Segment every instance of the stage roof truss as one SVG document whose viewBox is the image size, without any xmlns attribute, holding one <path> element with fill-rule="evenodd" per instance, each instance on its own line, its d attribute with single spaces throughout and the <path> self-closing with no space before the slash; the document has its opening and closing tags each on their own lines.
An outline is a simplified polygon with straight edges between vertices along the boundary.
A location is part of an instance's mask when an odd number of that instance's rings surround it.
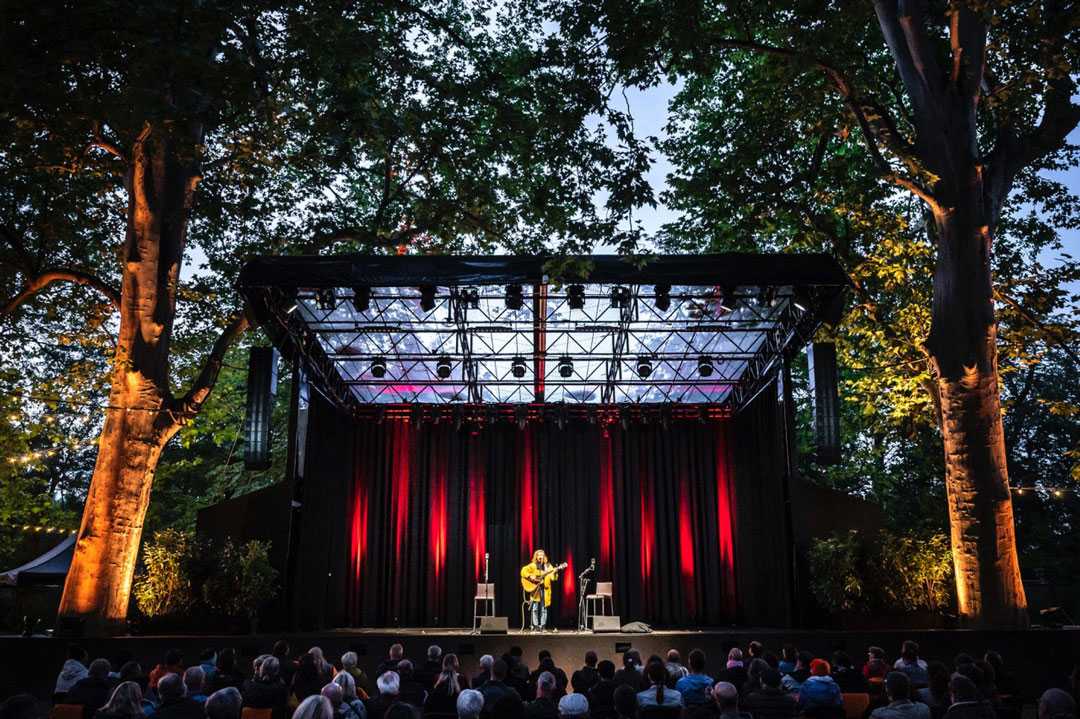
<svg viewBox="0 0 1080 719">
<path fill-rule="evenodd" d="M 241 287 L 257 319 L 281 350 L 303 358 L 315 383 L 330 399 L 355 412 L 370 405 L 715 404 L 737 412 L 772 379 L 784 353 L 805 344 L 827 316 L 839 317 L 847 280 L 830 259 L 812 255 L 804 268 L 796 256 L 705 256 L 690 263 L 687 258 L 655 258 L 654 276 L 615 257 L 593 258 L 602 277 L 556 284 L 542 275 L 542 263 L 531 258 L 507 258 L 506 269 L 471 277 L 476 262 L 498 263 L 490 258 L 447 258 L 447 268 L 439 265 L 440 257 L 263 258 L 254 262 L 292 268 L 261 278 L 258 266 L 244 268 Z M 740 277 L 739 262 L 752 264 L 747 283 L 730 279 Z M 370 271 L 364 263 L 387 264 L 390 273 Z M 407 272 L 411 260 L 428 273 Z"/>
</svg>

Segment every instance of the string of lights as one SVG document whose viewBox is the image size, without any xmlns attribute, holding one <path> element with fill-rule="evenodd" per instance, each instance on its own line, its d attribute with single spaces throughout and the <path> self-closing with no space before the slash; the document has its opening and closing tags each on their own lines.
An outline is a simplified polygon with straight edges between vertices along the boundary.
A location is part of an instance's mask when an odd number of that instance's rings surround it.
<svg viewBox="0 0 1080 719">
<path fill-rule="evenodd" d="M 47 397 L 21 391 L 0 388 L 0 395 L 13 397 L 50 404 L 60 404 L 85 407 L 101 410 L 111 410 L 109 409 L 158 413 L 169 412 L 170 408 L 154 408 L 128 407 L 84 401 L 66 399 L 58 397 Z"/>
<path fill-rule="evenodd" d="M 77 528 L 39 525 L 7 525 L 6 528 L 15 531 L 20 531 L 28 533 L 63 534 L 73 534 L 77 532 Z"/>
<path fill-rule="evenodd" d="M 1074 495 L 1080 496 L 1080 488 L 1072 487 L 1050 487 L 1030 485 L 1024 486 L 1012 486 L 1011 491 L 1018 496 L 1045 494 L 1059 499 Z"/>
</svg>

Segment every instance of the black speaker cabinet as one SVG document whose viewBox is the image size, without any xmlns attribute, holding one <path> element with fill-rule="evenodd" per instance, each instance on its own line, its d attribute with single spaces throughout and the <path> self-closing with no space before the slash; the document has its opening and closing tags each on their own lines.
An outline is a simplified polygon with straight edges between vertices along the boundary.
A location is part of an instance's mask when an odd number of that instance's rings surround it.
<svg viewBox="0 0 1080 719">
<path fill-rule="evenodd" d="M 277 350 L 272 347 L 255 347 L 250 350 L 247 389 L 247 400 L 245 420 L 245 441 L 244 458 L 245 468 L 249 470 L 265 470 L 271 466 L 271 420 L 276 392 Z"/>
<path fill-rule="evenodd" d="M 613 633 L 621 631 L 620 616 L 598 616 L 594 615 L 592 618 L 592 627 L 594 633 Z"/>
<path fill-rule="evenodd" d="M 507 617 L 489 616 L 479 617 L 480 621 L 479 629 L 481 634 L 508 634 L 508 621 Z"/>
<path fill-rule="evenodd" d="M 841 461 L 840 422 L 840 414 L 838 388 L 838 374 L 836 348 L 834 343 L 812 343 L 808 348 L 809 387 L 813 398 L 813 412 L 815 432 L 816 458 L 817 463 L 825 465 L 837 464 Z"/>
</svg>

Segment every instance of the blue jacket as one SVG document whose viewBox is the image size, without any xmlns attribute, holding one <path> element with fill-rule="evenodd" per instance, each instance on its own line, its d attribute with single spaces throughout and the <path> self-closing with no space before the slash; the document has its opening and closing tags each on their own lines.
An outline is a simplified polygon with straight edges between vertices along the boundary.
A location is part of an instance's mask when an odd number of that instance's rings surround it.
<svg viewBox="0 0 1080 719">
<path fill-rule="evenodd" d="M 798 708 L 803 711 L 820 707 L 827 707 L 842 706 L 843 701 L 840 689 L 831 676 L 811 676 L 804 681 L 799 689 Z"/>
</svg>

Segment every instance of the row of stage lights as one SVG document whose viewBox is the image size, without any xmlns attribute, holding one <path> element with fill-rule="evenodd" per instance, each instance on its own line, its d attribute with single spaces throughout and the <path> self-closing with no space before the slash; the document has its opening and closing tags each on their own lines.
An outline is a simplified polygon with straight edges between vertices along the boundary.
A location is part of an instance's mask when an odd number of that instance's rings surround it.
<svg viewBox="0 0 1080 719">
<path fill-rule="evenodd" d="M 611 287 L 609 295 L 610 307 L 618 309 L 628 308 L 633 300 L 633 293 L 629 287 L 621 285 Z M 504 290 L 504 303 L 508 310 L 521 310 L 524 304 L 523 285 L 505 285 Z M 574 311 L 584 309 L 586 299 L 585 286 L 581 284 L 567 285 L 566 298 L 567 306 Z M 370 286 L 353 286 L 351 302 L 356 312 L 366 312 L 370 309 L 371 291 Z M 661 312 L 668 312 L 671 306 L 671 284 L 656 284 L 654 288 L 654 305 Z M 322 311 L 333 311 L 337 305 L 338 299 L 334 288 L 323 288 L 316 291 L 316 305 Z M 436 306 L 436 287 L 432 285 L 419 285 L 420 307 L 425 312 L 431 312 Z M 734 311 L 737 301 L 736 289 L 732 287 L 721 288 L 718 308 L 729 313 Z M 474 287 L 467 287 L 460 290 L 459 297 L 463 305 L 472 309 L 479 309 L 480 291 Z M 759 302 L 771 304 L 775 301 L 775 289 L 766 286 L 760 293 Z M 287 311 L 291 313 L 297 306 L 294 300 Z"/>
<path fill-rule="evenodd" d="M 648 379 L 653 373 L 655 358 L 645 355 L 639 355 L 635 364 L 638 376 L 642 379 Z M 439 355 L 436 361 L 436 376 L 444 381 L 452 376 L 453 361 L 450 355 Z M 697 360 L 697 370 L 700 377 L 709 378 L 714 374 L 715 368 L 714 359 L 708 355 L 700 355 Z M 574 371 L 573 358 L 569 355 L 561 355 L 557 362 L 557 370 L 560 377 L 564 379 L 572 378 Z M 387 362 L 385 357 L 379 355 L 373 359 L 369 369 L 371 376 L 377 379 L 383 379 L 387 373 Z M 527 363 L 524 355 L 515 355 L 511 360 L 511 373 L 517 379 L 523 379 L 527 373 Z"/>
<path fill-rule="evenodd" d="M 552 422 L 562 430 L 573 418 L 606 427 L 618 425 L 627 430 L 633 425 L 655 425 L 667 429 L 674 420 L 689 420 L 704 423 L 729 416 L 726 410 L 718 405 L 656 406 L 651 407 L 625 406 L 598 408 L 558 403 L 542 406 L 523 404 L 492 406 L 479 409 L 474 406 L 451 405 L 435 406 L 370 405 L 356 413 L 357 419 L 368 419 L 380 424 L 387 420 L 403 420 L 412 424 L 452 424 L 456 430 L 467 429 L 471 430 L 503 422 L 514 423 L 522 430 L 530 422 Z"/>
</svg>

